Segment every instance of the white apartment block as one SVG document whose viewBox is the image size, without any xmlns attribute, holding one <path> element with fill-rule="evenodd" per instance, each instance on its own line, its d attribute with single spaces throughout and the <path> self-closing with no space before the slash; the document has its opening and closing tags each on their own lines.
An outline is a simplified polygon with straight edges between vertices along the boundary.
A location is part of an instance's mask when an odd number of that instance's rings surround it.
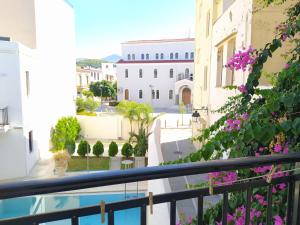
<svg viewBox="0 0 300 225">
<path fill-rule="evenodd" d="M 77 88 L 84 89 L 88 89 L 90 84 L 94 82 L 97 82 L 103 80 L 104 78 L 101 68 L 77 68 L 76 73 L 76 80 Z"/>
<path fill-rule="evenodd" d="M 183 103 L 186 105 L 192 104 L 192 98 L 194 66 L 194 38 L 186 38 L 184 39 L 143 40 L 139 41 L 129 41 L 122 44 L 122 59 L 117 64 L 118 96 L 119 101 L 124 99 L 144 103 L 148 103 L 157 108 L 166 108 Z"/>
<path fill-rule="evenodd" d="M 103 75 L 103 79 L 108 80 L 106 81 L 115 82 L 117 80 L 116 71 L 116 65 L 115 63 L 107 62 L 105 63 L 101 63 L 101 66 Z"/>
<path fill-rule="evenodd" d="M 0 15 L 0 36 L 5 37 L 0 39 L 0 108 L 6 108 L 0 111 L 0 148 L 1 152 L 0 163 L 0 179 L 12 179 L 28 175 L 39 159 L 49 157 L 53 154 L 48 151 L 51 147 L 50 140 L 51 129 L 62 116 L 75 115 L 75 105 L 74 101 L 76 96 L 75 75 L 76 71 L 75 44 L 74 10 L 65 0 L 1 0 Z"/>
</svg>

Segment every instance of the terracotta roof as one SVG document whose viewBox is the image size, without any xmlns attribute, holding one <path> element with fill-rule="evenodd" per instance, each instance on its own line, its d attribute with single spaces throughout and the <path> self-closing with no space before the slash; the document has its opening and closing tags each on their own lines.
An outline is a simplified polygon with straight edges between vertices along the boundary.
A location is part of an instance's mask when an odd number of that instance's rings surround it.
<svg viewBox="0 0 300 225">
<path fill-rule="evenodd" d="M 121 44 L 135 44 L 152 43 L 156 43 L 173 42 L 185 42 L 194 41 L 194 38 L 182 38 L 180 39 L 166 39 L 150 40 L 136 40 L 124 42 Z"/>
<path fill-rule="evenodd" d="M 132 61 L 120 60 L 116 63 L 119 64 L 140 64 L 157 63 L 192 63 L 195 61 L 193 60 L 138 60 Z"/>
</svg>

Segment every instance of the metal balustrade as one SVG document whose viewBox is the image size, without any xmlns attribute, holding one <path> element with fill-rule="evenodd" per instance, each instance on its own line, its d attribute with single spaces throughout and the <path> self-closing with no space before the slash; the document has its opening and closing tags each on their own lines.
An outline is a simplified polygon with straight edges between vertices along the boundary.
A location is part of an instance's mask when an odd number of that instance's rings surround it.
<svg viewBox="0 0 300 225">
<path fill-rule="evenodd" d="M 8 107 L 3 107 L 5 108 L 0 108 L 0 126 L 8 125 Z"/>
<path fill-rule="evenodd" d="M 70 177 L 41 180 L 26 181 L 4 184 L 0 185 L 0 199 L 4 199 L 17 197 L 51 193 L 89 188 L 133 182 L 166 178 L 199 174 L 221 171 L 229 171 L 248 168 L 252 168 L 265 165 L 294 164 L 300 161 L 300 153 L 292 153 L 284 155 L 276 155 L 256 157 L 252 157 L 204 162 L 190 163 L 175 165 L 150 167 L 127 170 L 113 171 L 95 173 Z M 289 175 L 272 179 L 271 183 L 266 182 L 263 178 L 240 181 L 234 184 L 214 187 L 213 195 L 223 195 L 222 220 L 223 225 L 227 225 L 227 213 L 229 209 L 229 192 L 245 191 L 247 193 L 246 212 L 246 219 L 245 224 L 250 225 L 250 219 L 251 197 L 254 188 L 261 187 L 266 187 L 268 191 L 267 196 L 267 216 L 264 224 L 272 224 L 272 186 L 283 182 L 288 184 L 288 189 L 287 212 L 286 216 L 288 225 L 300 225 L 300 175 L 295 172 L 290 172 Z M 198 225 L 203 225 L 203 198 L 210 195 L 209 188 L 201 188 L 168 193 L 156 195 L 151 200 L 147 197 L 126 200 L 118 202 L 109 203 L 105 205 L 105 211 L 108 215 L 108 225 L 114 225 L 114 214 L 116 211 L 134 208 L 140 208 L 140 221 L 141 225 L 147 224 L 147 206 L 153 204 L 170 203 L 170 224 L 175 225 L 176 221 L 176 205 L 177 201 L 187 199 L 198 198 Z M 39 214 L 16 218 L 0 220 L 0 225 L 35 225 L 60 220 L 70 219 L 72 225 L 78 225 L 80 217 L 93 215 L 102 213 L 99 205 L 85 207 Z"/>
</svg>

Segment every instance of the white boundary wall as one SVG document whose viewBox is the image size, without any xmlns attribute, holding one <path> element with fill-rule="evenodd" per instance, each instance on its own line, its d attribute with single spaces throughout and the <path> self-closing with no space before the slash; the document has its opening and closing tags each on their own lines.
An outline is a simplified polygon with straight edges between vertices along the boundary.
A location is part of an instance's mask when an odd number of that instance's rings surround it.
<svg viewBox="0 0 300 225">
<path fill-rule="evenodd" d="M 163 160 L 161 149 L 161 145 L 160 141 L 161 137 L 161 122 L 158 118 L 152 126 L 151 133 L 149 137 L 148 150 L 148 166 L 158 166 Z M 149 210 L 147 217 L 148 219 L 147 224 L 151 225 L 164 224 L 170 224 L 169 215 L 169 210 L 168 203 L 162 203 L 164 204 L 154 205 L 153 211 L 153 215 L 150 215 Z M 172 191 L 169 184 L 168 179 L 159 179 L 157 180 L 152 180 L 148 181 L 148 191 L 153 193 L 153 195 L 161 194 L 166 193 Z"/>
</svg>

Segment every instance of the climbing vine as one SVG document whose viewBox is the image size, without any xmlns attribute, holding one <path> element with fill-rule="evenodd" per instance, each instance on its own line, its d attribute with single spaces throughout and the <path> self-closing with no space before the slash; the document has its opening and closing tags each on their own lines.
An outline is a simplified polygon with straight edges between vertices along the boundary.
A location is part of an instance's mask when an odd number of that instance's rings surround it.
<svg viewBox="0 0 300 225">
<path fill-rule="evenodd" d="M 227 103 L 216 112 L 224 115 L 211 126 L 201 131 L 201 134 L 194 139 L 204 144 L 198 151 L 178 160 L 164 164 L 173 164 L 205 160 L 220 159 L 225 153 L 230 158 L 276 154 L 300 151 L 300 44 L 299 38 L 300 24 L 300 1 L 294 6 L 287 11 L 288 19 L 277 27 L 275 38 L 262 49 L 256 50 L 251 47 L 238 51 L 228 63 L 226 67 L 233 70 L 248 70 L 249 74 L 246 84 L 238 87 L 231 87 L 239 90 L 240 94 L 229 98 Z M 233 182 L 238 179 L 243 179 L 256 176 L 270 174 L 274 177 L 286 176 L 285 167 L 280 165 L 276 167 L 270 166 L 227 172 L 209 173 L 209 181 L 216 185 Z M 289 41 L 294 45 L 287 54 L 286 64 L 282 70 L 274 75 L 275 79 L 273 88 L 263 90 L 258 87 L 264 64 L 270 59 L 276 50 L 282 47 L 283 43 Z M 238 192 L 230 195 L 229 204 L 230 208 L 227 219 L 229 225 L 236 224 L 245 224 L 245 207 L 246 197 L 244 192 Z M 266 217 L 266 188 L 253 189 L 251 217 L 251 224 L 263 224 Z M 273 187 L 274 200 L 278 203 L 273 206 L 273 224 L 285 224 L 286 204 L 287 194 L 286 184 L 282 183 Z M 221 202 L 206 211 L 204 218 L 205 224 L 214 224 L 221 219 Z M 190 220 L 188 224 L 196 224 L 196 218 Z"/>
</svg>

